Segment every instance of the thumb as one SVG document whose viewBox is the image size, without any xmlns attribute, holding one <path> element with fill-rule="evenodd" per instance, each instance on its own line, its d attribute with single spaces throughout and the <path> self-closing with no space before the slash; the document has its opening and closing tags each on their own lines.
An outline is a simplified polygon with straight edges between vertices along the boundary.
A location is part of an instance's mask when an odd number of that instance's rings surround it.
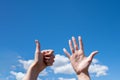
<svg viewBox="0 0 120 80">
<path fill-rule="evenodd" d="M 35 40 L 36 46 L 36 52 L 40 52 L 40 44 L 38 40 Z"/>
<path fill-rule="evenodd" d="M 98 51 L 94 51 L 89 55 L 88 60 L 91 61 L 92 61 L 93 57 L 98 53 Z"/>
<path fill-rule="evenodd" d="M 52 50 L 48 50 L 48 54 L 45 55 L 53 55 L 54 51 Z"/>
</svg>

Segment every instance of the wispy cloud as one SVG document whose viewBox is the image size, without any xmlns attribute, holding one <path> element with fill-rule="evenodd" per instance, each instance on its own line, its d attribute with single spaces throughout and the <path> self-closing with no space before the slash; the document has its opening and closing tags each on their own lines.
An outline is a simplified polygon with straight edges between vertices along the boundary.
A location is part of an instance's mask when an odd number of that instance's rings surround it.
<svg viewBox="0 0 120 80">
<path fill-rule="evenodd" d="M 52 68 L 54 71 L 54 73 L 58 74 L 56 73 L 67 74 L 74 74 L 74 71 L 67 57 L 66 57 L 62 55 L 57 54 L 55 58 L 55 62 Z M 108 66 L 100 64 L 98 60 L 97 59 L 93 59 L 92 62 L 92 63 L 89 68 L 90 75 L 91 74 L 93 74 L 97 77 L 103 76 L 107 75 L 108 67 Z"/>
<path fill-rule="evenodd" d="M 26 72 L 29 67 L 33 62 L 33 60 L 23 60 L 22 59 L 18 60 L 19 64 L 17 65 L 23 65 L 18 67 L 20 67 L 24 69 L 25 71 Z M 25 75 L 26 74 L 22 72 L 10 71 L 10 74 L 16 77 L 14 78 L 17 80 L 22 80 Z M 46 76 L 48 73 L 45 68 L 40 74 L 39 76 Z M 13 65 L 11 66 L 13 69 L 17 67 Z M 38 76 L 38 79 L 36 80 L 41 80 Z M 9 80 L 9 79 L 8 78 L 8 80 Z"/>
<path fill-rule="evenodd" d="M 63 55 L 57 54 L 55 57 L 55 62 L 51 68 L 50 67 L 50 71 L 53 71 L 49 73 L 55 73 L 57 75 L 58 74 L 62 74 L 71 75 L 75 73 L 72 67 L 68 58 Z M 96 76 L 94 77 L 98 77 L 107 75 L 108 67 L 105 65 L 101 65 L 97 59 L 93 59 L 92 63 L 89 68 L 90 75 L 91 74 Z M 18 66 L 24 69 L 24 72 L 28 69 L 31 64 L 32 64 L 33 60 L 24 60 L 20 59 L 18 60 L 19 64 L 17 65 L 21 65 L 23 66 Z M 16 68 L 15 70 L 17 70 L 18 67 L 13 66 L 15 65 L 12 65 L 13 69 L 11 72 L 10 70 L 10 74 L 13 76 L 15 76 L 16 80 L 22 80 L 23 76 L 24 78 L 25 73 L 21 72 L 14 71 L 14 67 L 15 69 Z M 44 76 L 48 75 L 49 71 L 48 72 L 46 68 L 45 70 L 43 70 L 40 74 L 38 78 L 38 80 L 42 80 L 40 78 L 40 76 Z M 68 78 L 70 79 L 66 78 L 59 77 L 58 80 L 75 80 L 75 78 Z"/>
<path fill-rule="evenodd" d="M 22 80 L 25 74 L 21 72 L 18 72 L 10 71 L 11 74 L 15 76 L 16 80 Z"/>
<path fill-rule="evenodd" d="M 55 74 L 59 73 L 64 74 L 73 74 L 74 72 L 74 71 L 70 63 L 68 58 L 62 55 L 57 54 L 55 57 L 55 62 L 52 67 L 52 69 L 53 69 Z"/>
<path fill-rule="evenodd" d="M 22 64 L 24 69 L 27 70 L 31 64 L 32 64 L 33 60 L 25 60 L 19 59 L 21 60 L 18 60 L 20 64 Z"/>
<path fill-rule="evenodd" d="M 74 78 L 64 78 L 60 77 L 60 78 L 57 79 L 59 80 L 77 80 Z"/>
<path fill-rule="evenodd" d="M 98 77 L 107 75 L 108 67 L 109 66 L 99 64 L 99 61 L 97 59 L 93 59 L 92 63 L 89 68 L 89 72 L 92 74 L 95 73 L 95 76 Z"/>
</svg>

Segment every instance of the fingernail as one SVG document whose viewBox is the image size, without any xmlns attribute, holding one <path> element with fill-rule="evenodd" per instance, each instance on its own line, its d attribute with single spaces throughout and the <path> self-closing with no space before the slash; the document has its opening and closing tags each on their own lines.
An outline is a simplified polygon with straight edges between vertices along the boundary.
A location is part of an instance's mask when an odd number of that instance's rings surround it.
<svg viewBox="0 0 120 80">
<path fill-rule="evenodd" d="M 79 41 L 81 38 L 81 36 L 78 36 Z"/>
<path fill-rule="evenodd" d="M 39 40 L 35 40 L 36 44 L 38 41 Z"/>
<path fill-rule="evenodd" d="M 71 40 L 68 41 L 71 42 Z"/>
<path fill-rule="evenodd" d="M 65 47 L 64 49 L 63 47 L 63 51 L 66 51 Z"/>
<path fill-rule="evenodd" d="M 74 35 L 73 37 L 72 35 L 72 39 L 75 39 Z"/>
</svg>

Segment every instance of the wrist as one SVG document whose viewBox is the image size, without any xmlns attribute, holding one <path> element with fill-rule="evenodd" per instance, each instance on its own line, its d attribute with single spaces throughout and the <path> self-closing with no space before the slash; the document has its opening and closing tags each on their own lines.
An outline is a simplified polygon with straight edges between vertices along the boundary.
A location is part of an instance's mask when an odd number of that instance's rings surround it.
<svg viewBox="0 0 120 80">
<path fill-rule="evenodd" d="M 35 69 L 33 64 L 31 65 L 30 66 L 28 69 L 26 74 L 22 80 L 37 80 L 37 78 L 39 74 L 39 72 Z"/>
<path fill-rule="evenodd" d="M 34 74 L 38 74 L 46 68 L 46 65 L 40 65 L 39 63 L 33 62 L 31 66 L 30 65 L 30 69 L 34 72 L 36 73 Z"/>
<path fill-rule="evenodd" d="M 77 73 L 78 80 L 90 80 L 89 72 L 87 71 L 83 71 L 85 72 L 82 72 L 78 74 Z"/>
<path fill-rule="evenodd" d="M 40 66 L 38 66 L 38 63 L 33 62 L 28 69 L 27 72 L 24 78 L 23 78 L 23 80 L 37 80 L 37 78 L 39 74 L 46 66 L 42 66 L 40 65 Z M 40 66 L 41 66 L 41 67 Z"/>
</svg>

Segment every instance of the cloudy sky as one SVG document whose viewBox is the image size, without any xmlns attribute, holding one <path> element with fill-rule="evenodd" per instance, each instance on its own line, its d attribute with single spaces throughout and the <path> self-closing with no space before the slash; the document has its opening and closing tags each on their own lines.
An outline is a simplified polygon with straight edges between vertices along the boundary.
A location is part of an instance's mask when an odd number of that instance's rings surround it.
<svg viewBox="0 0 120 80">
<path fill-rule="evenodd" d="M 41 46 L 41 50 L 48 49 L 53 49 L 55 52 L 55 62 L 53 66 L 51 67 L 47 67 L 44 71 L 39 74 L 38 80 L 77 80 L 77 78 L 68 59 L 61 49 L 66 48 L 69 50 L 68 41 L 73 36 L 77 37 L 78 36 L 82 36 L 83 42 L 84 43 L 85 55 L 88 56 L 92 51 L 97 50 L 100 52 L 96 55 L 93 60 L 92 63 L 89 68 L 89 72 L 91 77 L 91 80 L 117 80 L 119 79 L 120 65 L 119 61 L 120 51 L 120 36 L 119 38 L 120 32 L 120 2 L 117 0 L 91 0 L 93 1 L 87 0 L 59 0 L 61 1 L 53 0 L 43 0 L 45 1 L 36 0 L 32 1 L 28 0 L 18 0 L 20 1 L 12 0 L 1 0 L 0 3 L 0 80 L 21 80 L 25 74 L 29 66 L 33 61 L 35 48 L 35 42 L 34 42 L 37 38 L 40 42 Z"/>
</svg>

